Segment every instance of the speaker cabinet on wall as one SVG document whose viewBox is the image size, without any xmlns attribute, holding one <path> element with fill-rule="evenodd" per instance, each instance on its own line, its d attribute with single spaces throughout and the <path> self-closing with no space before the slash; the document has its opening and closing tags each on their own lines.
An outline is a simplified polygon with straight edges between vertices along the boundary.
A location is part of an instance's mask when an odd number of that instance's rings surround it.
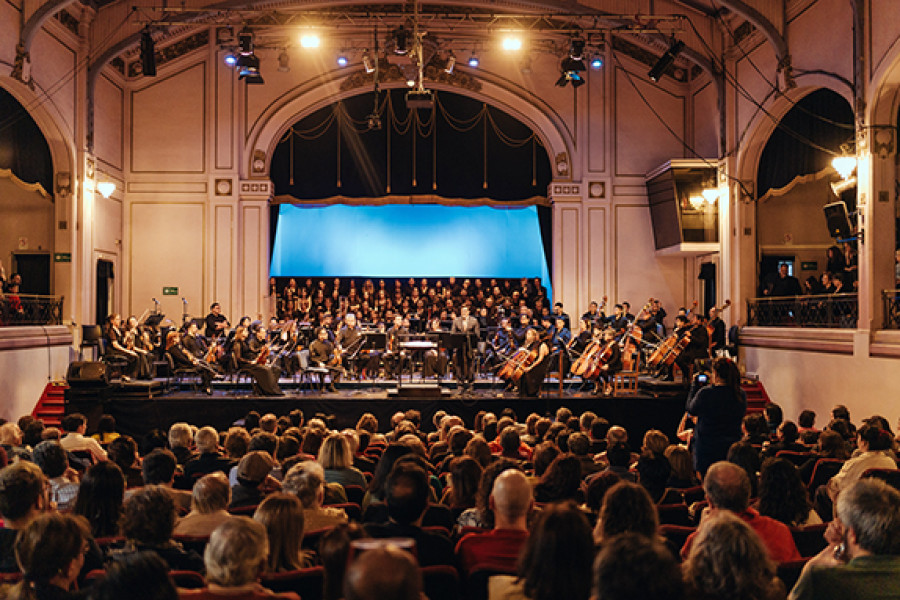
<svg viewBox="0 0 900 600">
<path fill-rule="evenodd" d="M 850 222 L 846 204 L 842 200 L 825 205 L 823 208 L 827 223 L 829 234 L 833 237 L 839 239 L 846 239 L 852 236 L 852 225 Z"/>
</svg>

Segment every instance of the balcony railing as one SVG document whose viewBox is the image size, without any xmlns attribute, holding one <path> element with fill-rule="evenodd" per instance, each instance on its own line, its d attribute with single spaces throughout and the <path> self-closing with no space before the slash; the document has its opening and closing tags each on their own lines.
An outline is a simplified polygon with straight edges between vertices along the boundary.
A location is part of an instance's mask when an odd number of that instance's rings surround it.
<svg viewBox="0 0 900 600">
<path fill-rule="evenodd" d="M 883 290 L 882 293 L 884 321 L 883 322 L 883 329 L 900 329 L 900 290 Z"/>
<path fill-rule="evenodd" d="M 765 298 L 755 298 L 747 300 L 748 316 L 748 325 L 778 327 L 852 328 L 856 327 L 858 316 L 858 298 L 856 293 L 812 295 L 789 297 Z"/>
<path fill-rule="evenodd" d="M 64 297 L 35 295 L 11 294 L 0 294 L 0 326 L 45 325 L 62 325 L 63 307 Z"/>
</svg>

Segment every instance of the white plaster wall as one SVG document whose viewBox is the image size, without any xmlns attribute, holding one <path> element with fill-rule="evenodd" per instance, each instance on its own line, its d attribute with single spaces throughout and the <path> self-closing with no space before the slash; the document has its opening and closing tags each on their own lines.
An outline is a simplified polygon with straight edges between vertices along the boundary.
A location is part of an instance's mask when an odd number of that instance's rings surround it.
<svg viewBox="0 0 900 600">
<path fill-rule="evenodd" d="M 48 382 L 64 380 L 70 360 L 77 360 L 77 354 L 68 346 L 56 346 L 48 348 L 33 348 L 10 350 L 0 350 L 0 396 L 3 400 L 0 404 L 0 416 L 8 420 L 17 419 L 23 415 L 31 413 Z"/>
<path fill-rule="evenodd" d="M 124 166 L 124 91 L 120 85 L 105 76 L 99 76 L 95 92 L 95 127 L 94 150 L 97 160 L 120 173 Z"/>
<path fill-rule="evenodd" d="M 896 390 L 900 388 L 900 370 L 896 359 L 852 356 L 765 348 L 743 348 L 741 352 L 747 372 L 756 373 L 764 384 L 772 400 L 783 407 L 786 419 L 796 420 L 800 410 L 809 409 L 816 411 L 818 427 L 824 425 L 830 418 L 830 410 L 837 403 L 848 405 L 854 422 L 858 423 L 864 418 L 877 414 L 885 416 L 893 427 L 900 415 L 900 408 L 894 400 Z"/>
<path fill-rule="evenodd" d="M 76 108 L 81 104 L 76 98 L 75 74 L 77 63 L 77 57 L 74 49 L 70 49 L 56 34 L 45 28 L 35 36 L 31 50 L 32 78 L 42 93 L 47 95 L 45 102 L 51 102 L 64 120 L 58 124 L 70 136 L 74 134 Z"/>
</svg>

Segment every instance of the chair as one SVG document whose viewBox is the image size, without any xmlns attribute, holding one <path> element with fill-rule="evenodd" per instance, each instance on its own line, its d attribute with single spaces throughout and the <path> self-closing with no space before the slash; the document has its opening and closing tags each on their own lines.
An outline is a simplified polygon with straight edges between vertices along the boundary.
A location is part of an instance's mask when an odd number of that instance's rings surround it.
<svg viewBox="0 0 900 600">
<path fill-rule="evenodd" d="M 175 368 L 174 359 L 168 351 L 164 354 L 168 368 L 168 375 L 166 379 L 167 390 L 172 382 L 180 386 L 183 383 L 186 376 L 194 376 L 190 387 L 195 392 L 198 387 L 199 370 L 195 368 L 181 367 Z"/>
<path fill-rule="evenodd" d="M 358 522 L 362 522 L 362 512 L 360 504 L 348 502 L 346 503 L 338 503 L 325 505 L 331 508 L 343 509 L 350 521 Z"/>
<path fill-rule="evenodd" d="M 613 383 L 614 389 L 614 395 L 636 395 L 638 392 L 638 375 L 636 371 L 620 371 L 614 375 Z"/>
<path fill-rule="evenodd" d="M 99 347 L 101 351 L 101 361 L 105 363 L 109 368 L 109 378 L 112 379 L 114 373 L 117 373 L 120 379 L 122 377 L 124 369 L 128 366 L 129 361 L 120 355 L 110 352 L 106 345 L 106 341 L 102 336 L 99 340 Z"/>
<path fill-rule="evenodd" d="M 302 388 L 304 381 L 311 386 L 313 382 L 313 375 L 317 378 L 320 388 L 324 383 L 324 377 L 329 374 L 330 370 L 324 367 L 310 366 L 309 357 L 309 349 L 303 349 L 298 354 L 299 368 L 295 375 L 299 377 L 299 382 Z"/>
<path fill-rule="evenodd" d="M 657 505 L 657 510 L 661 524 L 688 526 L 692 526 L 693 522 L 691 520 L 687 505 L 683 503 L 677 504 L 665 504 Z"/>
<path fill-rule="evenodd" d="M 676 504 L 680 504 L 685 503 L 684 495 L 682 490 L 674 488 L 667 488 L 660 499 L 657 504 L 661 505 Z"/>
<path fill-rule="evenodd" d="M 423 517 L 422 526 L 425 527 L 433 526 L 442 527 L 448 531 L 452 530 L 455 524 L 452 512 L 449 507 L 441 504 L 429 504 Z"/>
<path fill-rule="evenodd" d="M 187 589 L 200 589 L 206 587 L 206 582 L 202 574 L 194 571 L 182 570 L 174 570 L 169 571 L 169 575 L 177 587 Z"/>
<path fill-rule="evenodd" d="M 22 572 L 10 572 L 6 573 L 0 573 L 0 584 L 13 584 L 17 583 L 22 580 L 23 576 Z"/>
<path fill-rule="evenodd" d="M 659 529 L 660 533 L 664 536 L 674 551 L 679 552 L 684 546 L 688 537 L 697 529 L 694 527 L 684 526 L 678 525 L 662 524 Z"/>
<path fill-rule="evenodd" d="M 474 566 L 465 579 L 464 586 L 465 598 L 468 600 L 488 600 L 488 582 L 490 578 L 495 575 L 517 575 L 514 571 L 509 570 L 508 567 L 487 564 Z"/>
<path fill-rule="evenodd" d="M 327 527 L 307 532 L 304 532 L 303 538 L 301 544 L 302 548 L 308 550 L 318 551 L 319 542 L 324 534 L 333 529 L 333 527 Z"/>
<path fill-rule="evenodd" d="M 423 531 L 425 531 L 438 534 L 448 538 L 448 540 L 451 536 L 450 530 L 442 526 L 430 525 L 432 526 L 422 526 Z"/>
<path fill-rule="evenodd" d="M 343 485 L 349 502 L 357 504 L 361 506 L 365 495 L 365 490 L 362 486 L 356 485 Z"/>
<path fill-rule="evenodd" d="M 873 468 L 865 471 L 862 475 L 863 479 L 868 477 L 881 479 L 894 488 L 900 490 L 900 470 L 896 469 Z"/>
<path fill-rule="evenodd" d="M 206 546 L 209 541 L 209 536 L 179 535 L 173 535 L 173 539 L 177 542 L 179 542 L 186 551 L 193 550 L 201 556 L 203 556 Z"/>
<path fill-rule="evenodd" d="M 278 573 L 264 573 L 260 578 L 260 583 L 265 587 L 275 592 L 295 592 L 304 600 L 321 600 L 323 596 L 323 590 L 325 571 L 321 565 L 308 568 Z"/>
<path fill-rule="evenodd" d="M 800 560 L 787 562 L 777 565 L 776 575 L 784 584 L 786 590 L 791 590 L 798 580 L 802 570 L 809 558 L 804 558 Z"/>
<path fill-rule="evenodd" d="M 251 516 L 252 517 L 256 510 L 259 505 L 248 505 L 250 506 L 229 507 L 227 510 L 230 514 L 235 515 Z"/>
<path fill-rule="evenodd" d="M 824 537 L 827 524 L 817 524 L 800 527 L 791 527 L 790 530 L 795 543 L 801 556 L 806 557 L 812 557 L 816 555 L 828 545 Z"/>
<path fill-rule="evenodd" d="M 423 585 L 425 594 L 429 600 L 458 600 L 460 596 L 460 583 L 458 573 L 455 567 L 447 565 L 434 565 L 419 568 L 423 578 Z"/>
<path fill-rule="evenodd" d="M 102 326 L 98 325 L 82 325 L 82 340 L 79 346 L 79 361 L 83 360 L 83 354 L 86 347 L 91 349 L 91 358 L 95 360 L 101 348 L 100 342 L 103 336 Z"/>
<path fill-rule="evenodd" d="M 776 458 L 782 458 L 792 463 L 798 467 L 802 466 L 807 460 L 813 456 L 813 452 L 799 452 L 787 450 L 781 450 L 776 453 Z"/>
<path fill-rule="evenodd" d="M 844 460 L 827 458 L 822 458 L 817 461 L 814 467 L 808 487 L 811 495 L 815 494 L 818 487 L 825 484 L 835 475 L 839 472 L 844 463 Z"/>
<path fill-rule="evenodd" d="M 681 489 L 684 498 L 684 502 L 689 506 L 694 503 L 705 500 L 705 492 L 701 484 L 693 487 Z"/>
</svg>

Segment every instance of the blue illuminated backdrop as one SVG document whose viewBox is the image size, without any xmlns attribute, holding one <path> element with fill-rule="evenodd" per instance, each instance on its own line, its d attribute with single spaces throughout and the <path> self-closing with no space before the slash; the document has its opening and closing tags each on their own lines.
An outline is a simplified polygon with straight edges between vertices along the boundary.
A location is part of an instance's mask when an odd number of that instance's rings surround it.
<svg viewBox="0 0 900 600">
<path fill-rule="evenodd" d="M 301 206 L 281 204 L 272 254 L 270 275 L 274 277 L 428 277 L 497 278 L 540 277 L 547 290 L 551 289 L 549 274 L 536 206 L 517 208 L 482 206 L 449 206 L 433 204 L 396 204 L 376 206 Z"/>
</svg>

